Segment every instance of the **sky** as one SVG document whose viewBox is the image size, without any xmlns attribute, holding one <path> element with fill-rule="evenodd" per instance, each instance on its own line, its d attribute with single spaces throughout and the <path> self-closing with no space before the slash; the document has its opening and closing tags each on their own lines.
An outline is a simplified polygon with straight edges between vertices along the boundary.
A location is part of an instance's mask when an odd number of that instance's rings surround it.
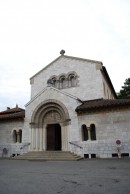
<svg viewBox="0 0 130 194">
<path fill-rule="evenodd" d="M 4 110 L 8 107 L 15 107 L 17 103 L 22 109 L 30 99 L 31 90 L 29 78 L 32 76 L 60 55 L 60 51 L 64 49 L 66 55 L 95 60 L 102 61 L 107 70 L 113 84 L 116 92 L 119 92 L 125 80 L 130 77 L 129 69 L 130 61 L 130 0 L 0 0 L 0 111 Z"/>
</svg>

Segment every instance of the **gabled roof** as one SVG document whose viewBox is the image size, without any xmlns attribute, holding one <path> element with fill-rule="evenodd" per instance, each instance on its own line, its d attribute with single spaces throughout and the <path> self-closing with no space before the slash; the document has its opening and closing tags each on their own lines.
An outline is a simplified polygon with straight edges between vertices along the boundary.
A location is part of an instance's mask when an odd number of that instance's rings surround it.
<svg viewBox="0 0 130 194">
<path fill-rule="evenodd" d="M 117 96 L 114 88 L 110 78 L 106 69 L 104 65 L 103 67 L 103 63 L 100 61 L 93 60 L 89 59 L 87 59 L 76 57 L 64 55 L 62 55 L 60 56 L 46 66 L 30 78 L 30 80 L 32 79 L 40 73 L 49 67 L 54 63 L 60 59 L 62 58 L 66 58 L 70 59 L 74 60 L 72 59 L 84 61 L 92 63 L 94 63 L 102 65 L 102 68 L 100 70 L 102 73 L 107 82 L 111 88 L 112 91 L 115 98 L 117 98 Z"/>
<path fill-rule="evenodd" d="M 69 97 L 79 101 L 80 103 L 81 101 L 81 100 L 75 96 L 68 93 L 64 91 L 63 91 L 51 86 L 48 86 L 46 87 L 40 92 L 29 101 L 25 106 L 26 107 L 41 95 L 43 95 L 41 94 L 48 90 L 53 90 L 58 92 Z"/>
<path fill-rule="evenodd" d="M 76 57 L 64 55 L 62 55 L 60 56 L 54 60 L 42 69 L 31 77 L 30 79 L 34 78 L 34 77 L 50 66 L 57 61 L 62 58 L 65 58 L 72 59 L 85 61 L 93 63 L 98 63 L 102 65 L 102 62 L 100 61 L 93 60 L 87 59 Z"/>
<path fill-rule="evenodd" d="M 11 109 L 9 107 L 7 110 L 0 112 L 0 120 L 9 120 L 12 119 L 10 120 L 15 119 L 17 118 L 18 119 L 23 119 L 25 116 L 25 110 L 21 108 L 19 108 L 16 104 L 16 107 Z"/>
<path fill-rule="evenodd" d="M 114 109 L 119 108 L 117 109 L 123 108 L 127 108 L 129 107 L 130 109 L 130 99 L 117 99 L 113 100 L 109 99 L 95 99 L 97 100 L 83 101 L 81 105 L 76 108 L 76 112 L 79 113 L 83 113 L 98 112 L 104 110 L 110 109 Z"/>
</svg>

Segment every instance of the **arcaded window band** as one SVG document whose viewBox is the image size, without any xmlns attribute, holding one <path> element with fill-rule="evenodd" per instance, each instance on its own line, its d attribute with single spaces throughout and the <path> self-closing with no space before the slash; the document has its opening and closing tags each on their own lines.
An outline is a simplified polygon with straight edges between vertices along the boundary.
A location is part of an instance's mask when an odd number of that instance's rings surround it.
<svg viewBox="0 0 130 194">
<path fill-rule="evenodd" d="M 74 87 L 78 86 L 77 85 L 77 81 L 78 77 L 76 72 L 70 72 L 67 74 L 62 74 L 58 76 L 53 76 L 47 81 L 47 85 L 50 86 L 51 86 L 58 89 L 64 89 Z"/>
</svg>

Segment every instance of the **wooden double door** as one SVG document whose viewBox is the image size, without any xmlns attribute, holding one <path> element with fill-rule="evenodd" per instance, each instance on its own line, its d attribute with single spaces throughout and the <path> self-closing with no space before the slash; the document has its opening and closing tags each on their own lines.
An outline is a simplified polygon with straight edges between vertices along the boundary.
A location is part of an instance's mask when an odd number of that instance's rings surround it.
<svg viewBox="0 0 130 194">
<path fill-rule="evenodd" d="M 49 124 L 47 127 L 47 150 L 61 150 L 61 126 L 58 124 Z"/>
</svg>

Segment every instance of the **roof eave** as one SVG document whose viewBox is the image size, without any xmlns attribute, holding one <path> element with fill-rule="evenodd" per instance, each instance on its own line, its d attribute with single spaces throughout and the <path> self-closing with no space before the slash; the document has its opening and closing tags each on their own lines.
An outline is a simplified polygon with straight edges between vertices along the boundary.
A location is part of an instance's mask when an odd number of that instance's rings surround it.
<svg viewBox="0 0 130 194">
<path fill-rule="evenodd" d="M 115 99 L 117 99 L 117 95 L 114 88 L 108 73 L 105 67 L 106 66 L 102 66 L 102 67 L 101 71 L 107 80 L 109 85 L 110 85 L 111 88 L 114 95 Z"/>
</svg>

